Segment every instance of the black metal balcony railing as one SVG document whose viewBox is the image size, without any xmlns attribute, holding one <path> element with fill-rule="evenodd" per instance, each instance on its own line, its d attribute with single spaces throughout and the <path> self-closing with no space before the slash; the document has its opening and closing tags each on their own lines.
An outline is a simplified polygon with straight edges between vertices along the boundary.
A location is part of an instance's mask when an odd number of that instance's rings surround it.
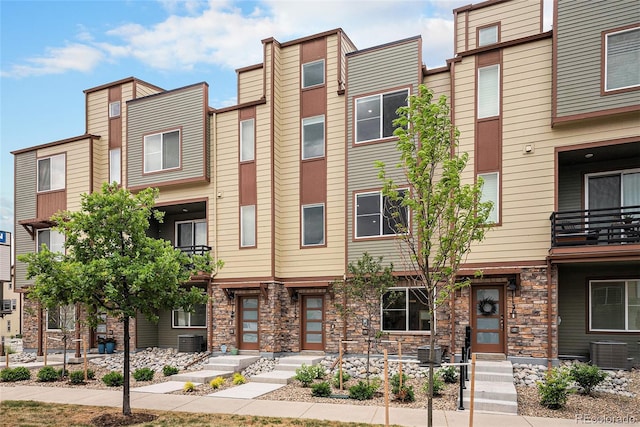
<svg viewBox="0 0 640 427">
<path fill-rule="evenodd" d="M 640 243 L 640 206 L 629 206 L 627 207 L 573 211 L 553 212 L 550 218 L 551 222 L 551 239 L 552 247 L 565 246 L 602 245 Z"/>
<path fill-rule="evenodd" d="M 210 246 L 202 245 L 194 245 L 190 246 L 176 246 L 175 248 L 180 250 L 185 253 L 189 255 L 203 255 L 206 253 L 210 252 L 212 248 Z"/>
</svg>

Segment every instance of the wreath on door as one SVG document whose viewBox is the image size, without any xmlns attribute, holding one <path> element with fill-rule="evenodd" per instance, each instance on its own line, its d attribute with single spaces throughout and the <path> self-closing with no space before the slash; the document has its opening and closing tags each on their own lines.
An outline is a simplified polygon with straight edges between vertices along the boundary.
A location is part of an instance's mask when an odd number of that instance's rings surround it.
<svg viewBox="0 0 640 427">
<path fill-rule="evenodd" d="M 485 297 L 478 302 L 478 310 L 482 315 L 486 316 L 493 315 L 497 313 L 497 301 L 490 297 Z"/>
</svg>

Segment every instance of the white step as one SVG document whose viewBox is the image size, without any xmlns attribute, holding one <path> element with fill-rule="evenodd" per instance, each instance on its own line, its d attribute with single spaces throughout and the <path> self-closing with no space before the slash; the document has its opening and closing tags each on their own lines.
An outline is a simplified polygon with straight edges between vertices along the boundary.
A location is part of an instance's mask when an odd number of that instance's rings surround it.
<svg viewBox="0 0 640 427">
<path fill-rule="evenodd" d="M 217 366 L 221 366 L 219 370 L 230 370 L 234 372 L 238 372 L 244 369 L 259 360 L 261 356 L 251 355 L 232 355 L 227 356 L 223 356 L 211 357 L 205 369 L 209 369 L 218 370 Z"/>
<path fill-rule="evenodd" d="M 502 400 L 517 402 L 517 393 L 513 384 L 506 384 L 500 383 L 479 381 L 474 384 L 475 389 L 474 392 L 476 398 Z M 466 387 L 463 391 L 463 397 L 468 398 L 470 394 L 470 383 L 466 382 Z"/>
<path fill-rule="evenodd" d="M 486 399 L 474 398 L 474 411 L 490 412 L 495 413 L 517 415 L 517 402 L 503 401 L 498 401 L 490 399 Z M 464 398 L 464 405 L 465 409 L 470 409 L 470 403 L 469 399 Z"/>
<path fill-rule="evenodd" d="M 277 371 L 273 371 L 254 375 L 249 378 L 250 382 L 262 383 L 279 384 L 288 384 L 292 382 L 294 374 L 288 371 Z"/>
<path fill-rule="evenodd" d="M 499 373 L 513 375 L 513 367 L 511 362 L 507 361 L 476 361 L 475 370 L 476 374 L 479 373 Z M 471 369 L 471 367 L 468 368 Z"/>
<path fill-rule="evenodd" d="M 189 372 L 176 374 L 171 376 L 170 379 L 173 381 L 180 381 L 198 383 L 209 383 L 213 379 L 219 376 L 224 378 L 229 377 L 233 374 L 233 372 L 227 371 L 205 370 L 201 370 L 199 371 Z"/>
<path fill-rule="evenodd" d="M 475 379 L 476 381 L 499 382 L 512 383 L 514 378 L 512 373 L 506 373 L 486 372 L 482 372 L 478 373 L 476 370 Z"/>
<path fill-rule="evenodd" d="M 298 355 L 294 356 L 291 356 L 280 358 L 279 362 L 274 368 L 275 371 L 294 371 L 299 368 L 303 365 L 309 366 L 318 364 L 323 358 L 323 356 L 317 355 Z"/>
</svg>

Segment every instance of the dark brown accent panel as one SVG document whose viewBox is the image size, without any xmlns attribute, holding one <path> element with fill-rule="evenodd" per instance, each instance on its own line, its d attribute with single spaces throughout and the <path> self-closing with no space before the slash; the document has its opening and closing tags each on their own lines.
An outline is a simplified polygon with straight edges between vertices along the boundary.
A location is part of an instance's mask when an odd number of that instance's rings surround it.
<svg viewBox="0 0 640 427">
<path fill-rule="evenodd" d="M 241 206 L 258 204 L 257 203 L 256 167 L 255 162 L 250 162 L 246 163 L 239 164 L 240 202 Z"/>
<path fill-rule="evenodd" d="M 122 145 L 122 119 L 120 115 L 119 117 L 110 119 L 109 122 L 109 149 L 120 148 Z"/>
<path fill-rule="evenodd" d="M 327 100 L 325 87 L 321 86 L 310 90 L 305 90 L 301 92 L 302 101 L 301 104 L 301 117 L 306 118 L 321 115 L 325 113 Z"/>
<path fill-rule="evenodd" d="M 120 101 L 122 97 L 122 90 L 121 86 L 114 86 L 109 88 L 109 103 L 117 101 Z"/>
<path fill-rule="evenodd" d="M 66 210 L 66 190 L 55 191 L 37 194 L 37 218 L 42 219 L 48 219 L 57 212 L 62 210 Z"/>
<path fill-rule="evenodd" d="M 316 159 L 301 162 L 301 205 L 304 205 L 316 203 L 324 203 L 326 200 L 326 158 Z"/>
<path fill-rule="evenodd" d="M 302 63 L 306 63 L 321 59 L 326 57 L 326 40 L 323 36 L 323 38 L 313 40 L 303 43 L 301 47 L 301 57 Z"/>
<path fill-rule="evenodd" d="M 488 52 L 477 55 L 477 66 L 480 67 L 497 64 L 500 63 L 501 57 L 501 50 L 496 50 L 494 51 Z"/>
<path fill-rule="evenodd" d="M 476 165 L 478 173 L 488 172 L 492 172 L 500 169 L 501 149 L 501 143 L 500 121 L 498 117 L 494 119 L 480 121 L 477 123 L 476 152 Z"/>
<path fill-rule="evenodd" d="M 239 110 L 239 120 L 241 121 L 251 119 L 256 117 L 256 111 L 255 106 L 253 106 L 249 107 L 243 108 Z"/>
</svg>

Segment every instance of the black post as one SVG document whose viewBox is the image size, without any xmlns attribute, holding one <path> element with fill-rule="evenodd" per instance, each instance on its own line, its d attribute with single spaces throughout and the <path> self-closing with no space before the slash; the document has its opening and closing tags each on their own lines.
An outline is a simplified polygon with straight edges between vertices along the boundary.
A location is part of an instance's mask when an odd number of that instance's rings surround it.
<svg viewBox="0 0 640 427">
<path fill-rule="evenodd" d="M 460 368 L 460 375 L 461 379 L 460 383 L 461 389 L 466 389 L 466 382 L 465 384 L 466 378 L 467 366 L 465 365 L 461 365 Z M 467 355 L 467 351 L 466 347 L 462 347 L 462 352 L 461 363 L 467 363 L 468 360 Z"/>
<path fill-rule="evenodd" d="M 464 388 L 465 390 L 465 384 L 464 371 L 465 365 L 460 365 L 460 370 L 459 375 L 460 379 L 459 392 L 459 405 L 458 410 L 464 410 L 463 393 Z"/>
<path fill-rule="evenodd" d="M 470 326 L 466 326 L 465 329 L 465 362 L 466 364 L 469 360 L 471 352 L 471 340 L 472 330 Z M 469 380 L 468 370 L 468 366 L 465 365 L 465 380 Z"/>
</svg>

